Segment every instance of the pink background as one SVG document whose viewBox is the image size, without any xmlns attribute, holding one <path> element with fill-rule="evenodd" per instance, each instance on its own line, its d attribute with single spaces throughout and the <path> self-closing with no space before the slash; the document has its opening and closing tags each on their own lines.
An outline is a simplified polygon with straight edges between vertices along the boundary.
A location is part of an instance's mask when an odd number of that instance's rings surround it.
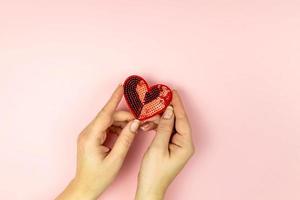
<svg viewBox="0 0 300 200">
<path fill-rule="evenodd" d="M 49 1 L 0 0 L 0 148 L 0 199 L 30 200 L 53 199 L 66 185 L 74 175 L 76 156 L 76 138 L 79 133 L 105 103 L 114 88 L 130 74 L 140 74 L 152 83 L 165 83 L 181 92 L 193 126 L 196 154 L 170 187 L 165 199 L 174 200 L 193 200 L 197 199 L 218 200 L 300 200 L 300 194 L 300 88 L 300 4 L 298 0 L 223 1 L 219 0 L 187 1 L 69 1 L 65 0 Z M 139 134 L 134 143 L 118 178 L 104 194 L 102 199 L 117 200 L 128 200 L 133 199 L 140 160 L 154 134 Z"/>
</svg>

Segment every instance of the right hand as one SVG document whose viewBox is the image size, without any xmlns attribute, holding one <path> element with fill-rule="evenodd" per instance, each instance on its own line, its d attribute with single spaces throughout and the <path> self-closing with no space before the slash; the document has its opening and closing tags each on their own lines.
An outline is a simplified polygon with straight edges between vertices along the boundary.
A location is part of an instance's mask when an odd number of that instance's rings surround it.
<svg viewBox="0 0 300 200">
<path fill-rule="evenodd" d="M 194 152 L 194 148 L 191 133 L 191 128 L 185 111 L 183 105 L 177 92 L 173 90 L 173 95 L 172 106 L 168 107 L 159 121 L 156 134 L 150 146 L 144 156 L 140 170 L 138 180 L 138 186 L 136 194 L 136 200 L 162 200 L 169 185 L 185 165 Z"/>
</svg>

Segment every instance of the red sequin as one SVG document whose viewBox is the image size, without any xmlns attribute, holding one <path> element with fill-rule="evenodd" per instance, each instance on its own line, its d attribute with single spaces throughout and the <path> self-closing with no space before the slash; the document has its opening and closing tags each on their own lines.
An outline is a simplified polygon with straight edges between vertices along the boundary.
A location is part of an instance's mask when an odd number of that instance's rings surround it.
<svg viewBox="0 0 300 200">
<path fill-rule="evenodd" d="M 163 112 L 170 103 L 172 99 L 172 93 L 171 89 L 167 86 L 162 84 L 157 84 L 149 87 L 146 81 L 141 77 L 136 75 L 132 75 L 126 79 L 123 85 L 124 87 L 124 95 L 128 106 L 135 117 L 140 120 L 144 120 L 149 118 L 155 115 Z"/>
</svg>

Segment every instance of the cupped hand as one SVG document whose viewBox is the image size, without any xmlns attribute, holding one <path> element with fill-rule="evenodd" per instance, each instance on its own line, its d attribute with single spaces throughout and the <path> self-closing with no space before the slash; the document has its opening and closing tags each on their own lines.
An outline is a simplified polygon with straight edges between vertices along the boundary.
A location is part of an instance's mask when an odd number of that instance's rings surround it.
<svg viewBox="0 0 300 200">
<path fill-rule="evenodd" d="M 163 199 L 165 193 L 169 185 L 172 181 L 185 165 L 194 152 L 194 148 L 191 133 L 191 127 L 182 103 L 177 91 L 173 91 L 173 96 L 172 105 L 167 108 L 159 121 L 155 136 L 150 146 L 144 156 L 141 166 L 138 179 L 138 186 L 136 194 L 136 200 L 149 200 L 147 199 L 156 200 Z"/>
<path fill-rule="evenodd" d="M 88 200 L 97 199 L 100 194 L 107 188 L 117 175 L 122 165 L 136 132 L 139 127 L 140 122 L 134 119 L 133 115 L 131 113 L 124 111 L 116 111 L 116 109 L 123 96 L 123 88 L 120 84 L 116 89 L 107 103 L 97 115 L 81 133 L 78 138 L 77 151 L 77 168 L 75 177 L 61 195 L 56 200 L 82 200 L 80 199 Z M 111 149 L 106 143 L 106 142 L 109 133 L 119 135 Z"/>
</svg>

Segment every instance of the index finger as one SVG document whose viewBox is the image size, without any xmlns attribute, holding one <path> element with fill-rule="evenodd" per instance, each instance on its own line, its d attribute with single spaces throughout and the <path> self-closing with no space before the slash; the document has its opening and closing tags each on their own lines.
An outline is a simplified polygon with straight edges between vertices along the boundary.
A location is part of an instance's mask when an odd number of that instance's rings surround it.
<svg viewBox="0 0 300 200">
<path fill-rule="evenodd" d="M 120 84 L 115 90 L 108 101 L 99 113 L 98 115 L 103 115 L 112 116 L 122 98 L 123 94 L 123 86 Z"/>
<path fill-rule="evenodd" d="M 191 134 L 191 129 L 189 121 L 186 113 L 181 99 L 177 91 L 173 90 L 173 95 L 172 102 L 171 104 L 173 105 L 175 117 L 175 128 L 178 133 L 184 136 L 190 136 Z"/>
<path fill-rule="evenodd" d="M 95 129 L 99 131 L 103 131 L 105 130 L 112 124 L 113 120 L 113 116 L 116 109 L 122 98 L 123 94 L 123 86 L 121 85 L 119 85 L 115 90 L 108 101 L 105 105 L 97 115 L 95 119 L 93 124 Z"/>
</svg>

